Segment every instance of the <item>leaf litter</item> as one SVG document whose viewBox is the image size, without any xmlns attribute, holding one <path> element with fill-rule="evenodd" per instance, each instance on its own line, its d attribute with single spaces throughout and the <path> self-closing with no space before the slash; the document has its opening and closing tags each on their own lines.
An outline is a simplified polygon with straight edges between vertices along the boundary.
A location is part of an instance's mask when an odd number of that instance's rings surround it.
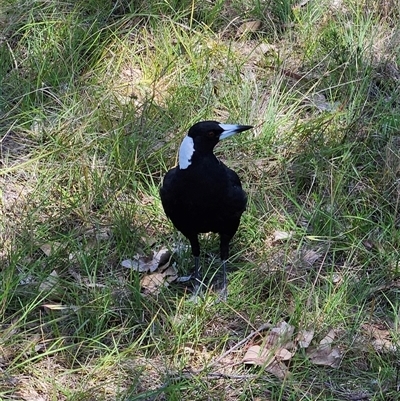
<svg viewBox="0 0 400 401">
<path fill-rule="evenodd" d="M 159 251 L 153 251 L 152 257 L 148 257 L 138 254 L 135 255 L 133 259 L 126 259 L 121 262 L 121 266 L 127 268 L 131 269 L 139 273 L 145 273 L 140 281 L 141 288 L 144 295 L 152 294 L 156 294 L 160 292 L 161 288 L 169 286 L 170 283 L 178 279 L 178 273 L 176 267 L 171 262 L 171 253 L 167 248 L 163 247 Z"/>
<path fill-rule="evenodd" d="M 339 368 L 342 357 L 342 353 L 340 349 L 333 345 L 334 340 L 336 336 L 335 330 L 331 329 L 325 337 L 320 341 L 318 345 L 307 350 L 307 354 L 311 362 L 317 365 L 328 366 L 335 368 Z"/>
<path fill-rule="evenodd" d="M 373 348 L 378 352 L 391 352 L 396 353 L 399 349 L 393 341 L 393 337 L 390 331 L 375 324 L 371 324 L 366 323 L 362 327 L 365 331 L 368 337 Z"/>
<path fill-rule="evenodd" d="M 188 361 L 191 366 L 187 368 L 191 375 L 196 375 L 214 369 L 211 373 L 206 373 L 209 378 L 220 378 L 225 377 L 242 379 L 253 375 L 235 374 L 233 367 L 239 365 L 259 367 L 280 380 L 285 380 L 291 376 L 290 367 L 290 362 L 299 349 L 306 350 L 300 355 L 305 355 L 312 364 L 334 368 L 338 369 L 343 357 L 343 352 L 335 343 L 338 331 L 331 329 L 316 345 L 311 345 L 315 338 L 315 330 L 310 328 L 299 330 L 295 336 L 295 327 L 282 320 L 274 326 L 269 323 L 264 324 L 215 359 L 210 361 L 210 356 L 207 351 L 208 362 L 204 362 L 204 368 L 193 369 L 193 365 Z"/>
<path fill-rule="evenodd" d="M 290 375 L 289 366 L 290 361 L 296 353 L 298 349 L 305 349 L 310 362 L 314 364 L 338 368 L 342 358 L 342 353 L 340 349 L 333 345 L 336 333 L 335 330 L 330 330 L 326 336 L 316 346 L 310 347 L 315 335 L 314 329 L 300 330 L 294 338 L 295 327 L 286 322 L 282 321 L 268 331 L 265 336 L 260 338 L 261 344 L 257 345 L 252 345 L 247 349 L 242 361 L 245 365 L 251 365 L 262 366 L 268 372 L 280 379 L 285 379 Z"/>
</svg>

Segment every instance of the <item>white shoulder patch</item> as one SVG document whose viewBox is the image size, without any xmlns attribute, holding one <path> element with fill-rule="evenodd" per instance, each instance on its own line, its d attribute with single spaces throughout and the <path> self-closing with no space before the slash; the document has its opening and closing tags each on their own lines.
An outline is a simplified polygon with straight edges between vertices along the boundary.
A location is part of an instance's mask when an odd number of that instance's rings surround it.
<svg viewBox="0 0 400 401">
<path fill-rule="evenodd" d="M 183 140 L 180 146 L 179 153 L 179 165 L 180 169 L 184 169 L 188 168 L 191 163 L 191 160 L 195 150 L 194 149 L 194 142 L 192 138 L 188 136 L 186 136 Z"/>
</svg>

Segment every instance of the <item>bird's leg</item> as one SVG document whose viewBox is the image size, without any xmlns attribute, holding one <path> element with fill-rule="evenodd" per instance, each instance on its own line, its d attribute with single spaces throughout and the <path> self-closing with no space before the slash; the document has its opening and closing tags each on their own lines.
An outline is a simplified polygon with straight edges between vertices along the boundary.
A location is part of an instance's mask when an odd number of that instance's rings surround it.
<svg viewBox="0 0 400 401">
<path fill-rule="evenodd" d="M 228 300 L 227 299 L 228 292 L 227 285 L 226 261 L 228 259 L 229 255 L 229 243 L 232 237 L 232 236 L 225 234 L 220 233 L 220 254 L 222 263 L 223 273 L 222 284 L 222 288 L 220 294 L 220 298 L 224 301 Z"/>
<path fill-rule="evenodd" d="M 197 234 L 193 235 L 188 237 L 188 238 L 190 242 L 193 256 L 194 256 L 195 266 L 194 274 L 193 277 L 195 281 L 194 286 L 194 292 L 195 296 L 197 296 L 199 292 L 200 288 L 201 283 L 202 285 L 202 280 L 199 261 L 200 249 L 200 247 Z"/>
<path fill-rule="evenodd" d="M 201 281 L 201 275 L 199 261 L 199 256 L 194 256 L 195 265 L 194 276 L 194 277 L 196 281 Z"/>
<path fill-rule="evenodd" d="M 222 289 L 220 294 L 220 298 L 224 301 L 228 300 L 227 299 L 228 294 L 227 283 L 226 263 L 226 260 L 223 260 L 222 262 L 223 274 L 223 284 Z"/>
</svg>

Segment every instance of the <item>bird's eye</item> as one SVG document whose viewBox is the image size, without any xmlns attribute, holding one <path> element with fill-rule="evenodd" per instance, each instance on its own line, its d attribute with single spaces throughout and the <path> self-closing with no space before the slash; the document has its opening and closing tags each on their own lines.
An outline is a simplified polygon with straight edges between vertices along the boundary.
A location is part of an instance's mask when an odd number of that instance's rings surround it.
<svg viewBox="0 0 400 401">
<path fill-rule="evenodd" d="M 215 136 L 215 132 L 213 131 L 209 131 L 207 134 L 207 135 L 209 138 L 213 138 Z"/>
</svg>

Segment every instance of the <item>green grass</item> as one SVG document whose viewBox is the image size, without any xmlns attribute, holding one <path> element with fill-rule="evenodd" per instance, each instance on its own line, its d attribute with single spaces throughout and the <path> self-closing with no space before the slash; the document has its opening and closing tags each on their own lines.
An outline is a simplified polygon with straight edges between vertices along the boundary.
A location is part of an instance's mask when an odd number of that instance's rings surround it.
<svg viewBox="0 0 400 401">
<path fill-rule="evenodd" d="M 93 400 L 340 400 L 347 399 L 396 400 L 399 384 L 399 225 L 400 119 L 398 22 L 400 14 L 398 3 L 389 0 L 378 6 L 372 1 L 309 2 L 297 7 L 293 1 L 197 2 L 188 1 L 108 2 L 103 1 L 51 2 L 8 0 L 0 9 L 0 109 L 1 193 L 0 364 L 0 399 Z M 176 283 L 153 295 L 142 295 L 139 275 L 121 266 L 121 261 L 188 242 L 175 231 L 163 212 L 157 191 L 167 170 L 175 165 L 179 143 L 190 125 L 205 118 L 254 125 L 256 129 L 220 144 L 215 153 L 239 173 L 250 202 L 232 246 L 227 303 L 216 304 L 212 287 L 198 305 L 188 302 L 189 295 Z M 250 344 L 263 342 L 263 334 L 217 360 L 265 322 L 275 327 L 282 319 L 294 327 L 295 335 L 305 329 L 315 329 L 314 346 L 333 328 L 336 333 L 334 343 L 343 353 L 339 369 L 313 364 L 300 348 L 287 364 L 292 375 L 284 380 L 272 376 L 265 367 L 246 367 L 240 362 Z M 203 237 L 202 267 L 210 280 L 219 266 L 216 238 Z M 193 268 L 190 252 L 184 247 L 172 257 L 181 275 Z M 262 25 L 256 32 L 237 34 L 241 23 L 258 19 Z M 381 349 L 368 327 L 384 332 L 389 347 Z M 288 239 L 276 240 L 277 231 L 289 234 Z"/>
</svg>

